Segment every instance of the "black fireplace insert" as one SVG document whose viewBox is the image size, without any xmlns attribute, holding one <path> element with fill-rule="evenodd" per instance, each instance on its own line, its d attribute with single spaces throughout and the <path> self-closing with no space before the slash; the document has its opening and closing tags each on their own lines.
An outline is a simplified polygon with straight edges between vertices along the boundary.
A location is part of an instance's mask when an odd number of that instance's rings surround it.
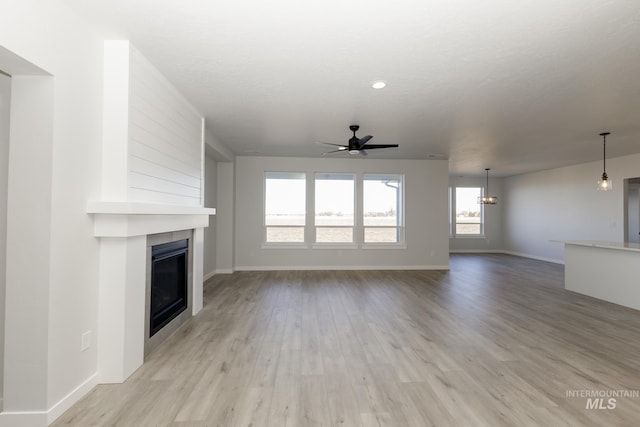
<svg viewBox="0 0 640 427">
<path fill-rule="evenodd" d="M 188 239 L 152 246 L 151 273 L 150 331 L 150 337 L 156 333 L 187 308 L 188 255 Z"/>
</svg>

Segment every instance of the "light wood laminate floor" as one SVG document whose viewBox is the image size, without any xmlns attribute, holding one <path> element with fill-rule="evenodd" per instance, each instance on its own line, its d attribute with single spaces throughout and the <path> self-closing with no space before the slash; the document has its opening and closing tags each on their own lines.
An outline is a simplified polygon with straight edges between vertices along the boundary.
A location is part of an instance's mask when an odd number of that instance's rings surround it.
<svg viewBox="0 0 640 427">
<path fill-rule="evenodd" d="M 640 396 L 633 396 L 640 388 L 640 312 L 563 290 L 563 266 L 505 255 L 451 255 L 451 271 L 321 271 L 245 272 L 216 276 L 205 285 L 205 308 L 148 357 L 144 365 L 123 384 L 99 386 L 57 420 L 54 426 L 343 426 L 598 426 L 637 425 L 640 421 Z M 590 393 L 604 394 L 603 404 L 588 409 Z M 628 390 L 627 396 L 615 396 L 615 407 L 605 410 L 613 393 Z"/>
</svg>

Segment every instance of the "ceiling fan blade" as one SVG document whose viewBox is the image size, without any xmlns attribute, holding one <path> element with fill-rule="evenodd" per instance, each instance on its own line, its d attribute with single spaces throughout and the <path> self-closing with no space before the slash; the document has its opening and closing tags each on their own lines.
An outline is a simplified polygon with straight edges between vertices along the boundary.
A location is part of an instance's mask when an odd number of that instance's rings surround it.
<svg viewBox="0 0 640 427">
<path fill-rule="evenodd" d="M 361 138 L 358 141 L 359 147 L 363 147 L 367 142 L 373 138 L 373 136 L 369 135 L 368 135 Z"/>
<path fill-rule="evenodd" d="M 331 153 L 343 152 L 347 150 L 345 149 L 337 149 L 339 150 L 335 150 L 322 153 L 322 155 L 333 154 Z"/>
<path fill-rule="evenodd" d="M 374 145 L 367 145 L 366 148 L 368 150 L 372 149 L 391 148 L 396 148 L 400 145 L 396 144 L 376 144 Z"/>
<path fill-rule="evenodd" d="M 315 143 L 321 144 L 334 146 L 343 147 L 347 147 L 343 144 L 339 144 L 324 142 L 319 141 Z"/>
</svg>

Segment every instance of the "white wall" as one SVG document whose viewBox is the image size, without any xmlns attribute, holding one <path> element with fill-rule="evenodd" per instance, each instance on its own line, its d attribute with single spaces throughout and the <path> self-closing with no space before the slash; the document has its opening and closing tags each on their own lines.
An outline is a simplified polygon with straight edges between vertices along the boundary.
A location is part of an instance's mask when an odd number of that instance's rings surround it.
<svg viewBox="0 0 640 427">
<path fill-rule="evenodd" d="M 7 309 L 6 327 L 4 409 L 0 422 L 9 425 L 45 425 L 90 388 L 96 369 L 95 343 L 85 352 L 80 351 L 81 333 L 92 330 L 95 338 L 97 319 L 97 268 L 98 247 L 93 235 L 93 223 L 86 211 L 86 201 L 97 196 L 99 189 L 101 129 L 103 44 L 100 36 L 57 1 L 22 0 L 4 8 L 0 16 L 0 44 L 10 51 L 49 73 L 51 77 L 13 77 L 13 89 L 19 84 L 21 93 L 12 92 L 12 106 L 22 104 L 23 112 L 17 130 L 12 116 L 7 239 Z M 44 99 L 33 110 L 24 92 L 31 92 L 33 100 Z"/>
<path fill-rule="evenodd" d="M 235 261 L 235 242 L 234 238 L 235 222 L 235 162 L 220 162 L 217 166 L 216 199 L 217 201 L 215 223 L 216 221 L 216 273 L 230 273 L 234 271 Z"/>
<path fill-rule="evenodd" d="M 6 265 L 7 201 L 8 179 L 9 137 L 11 79 L 7 76 L 0 74 L 0 410 L 2 410 L 2 403 L 4 376 L 4 337 L 5 315 L 5 284 Z"/>
<path fill-rule="evenodd" d="M 205 229 L 204 276 L 206 280 L 217 273 L 227 273 L 233 271 L 233 231 L 234 183 L 233 170 L 235 154 L 212 134 L 210 130 L 205 129 L 205 146 L 206 150 L 205 169 L 205 207 L 212 207 L 217 209 L 216 215 L 209 218 L 209 228 Z"/>
<path fill-rule="evenodd" d="M 236 269 L 288 269 L 327 268 L 448 268 L 448 208 L 447 203 L 448 181 L 448 163 L 444 161 L 412 160 L 345 159 L 284 158 L 273 157 L 236 157 L 236 198 L 235 217 Z M 405 175 L 405 203 L 406 249 L 283 249 L 263 248 L 264 233 L 263 228 L 264 171 L 288 171 L 307 172 L 311 178 L 314 172 L 395 173 Z"/>
<path fill-rule="evenodd" d="M 203 148 L 202 117 L 167 80 L 139 51 L 131 46 L 130 50 L 129 111 L 129 153 L 128 199 L 133 200 L 196 206 L 202 206 L 201 195 Z"/>
<path fill-rule="evenodd" d="M 204 145 L 202 117 L 148 60 L 125 39 L 105 42 L 104 140 L 103 153 L 103 184 L 102 199 L 108 201 L 128 201 L 162 203 L 192 206 L 202 206 L 202 192 Z"/>
<path fill-rule="evenodd" d="M 624 241 L 624 192 L 623 179 L 640 176 L 640 154 L 607 160 L 607 173 L 613 182 L 614 190 L 607 192 L 596 191 L 596 183 L 602 172 L 602 162 L 594 162 L 511 177 L 504 179 L 504 245 L 506 251 L 531 257 L 557 262 L 564 262 L 564 246 L 549 240 L 597 240 Z"/>
<path fill-rule="evenodd" d="M 48 373 L 50 298 L 55 291 L 52 287 L 51 266 L 51 236 L 52 206 L 51 183 L 53 173 L 54 85 L 53 78 L 46 76 L 25 76 L 13 75 L 10 126 L 10 148 L 7 201 L 7 230 L 5 338 L 4 408 L 10 410 L 34 409 L 43 412 L 47 405 Z M 30 170 L 25 167 L 33 163 L 38 165 L 37 170 Z"/>
<path fill-rule="evenodd" d="M 503 195 L 503 179 L 489 178 L 489 185 L 490 195 L 498 197 L 498 203 L 494 205 L 484 205 L 484 237 L 452 237 L 449 241 L 450 252 L 483 252 L 500 251 L 504 250 L 503 235 L 503 206 L 505 202 Z M 486 178 L 470 178 L 450 177 L 450 184 L 453 189 L 455 186 L 464 187 L 480 187 L 484 188 L 486 185 Z"/>
<path fill-rule="evenodd" d="M 209 216 L 209 227 L 204 230 L 204 264 L 203 268 L 205 281 L 216 273 L 216 216 Z M 204 207 L 216 207 L 217 177 L 217 162 L 208 154 L 205 158 L 205 178 Z"/>
</svg>

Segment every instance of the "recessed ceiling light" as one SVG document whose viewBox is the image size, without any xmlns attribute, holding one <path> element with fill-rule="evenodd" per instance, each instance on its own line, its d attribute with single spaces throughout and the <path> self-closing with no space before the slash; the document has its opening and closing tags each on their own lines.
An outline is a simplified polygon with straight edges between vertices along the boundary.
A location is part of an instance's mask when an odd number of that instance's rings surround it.
<svg viewBox="0 0 640 427">
<path fill-rule="evenodd" d="M 381 89 L 385 87 L 386 85 L 387 84 L 383 81 L 375 81 L 372 85 L 373 88 L 376 89 Z"/>
</svg>

